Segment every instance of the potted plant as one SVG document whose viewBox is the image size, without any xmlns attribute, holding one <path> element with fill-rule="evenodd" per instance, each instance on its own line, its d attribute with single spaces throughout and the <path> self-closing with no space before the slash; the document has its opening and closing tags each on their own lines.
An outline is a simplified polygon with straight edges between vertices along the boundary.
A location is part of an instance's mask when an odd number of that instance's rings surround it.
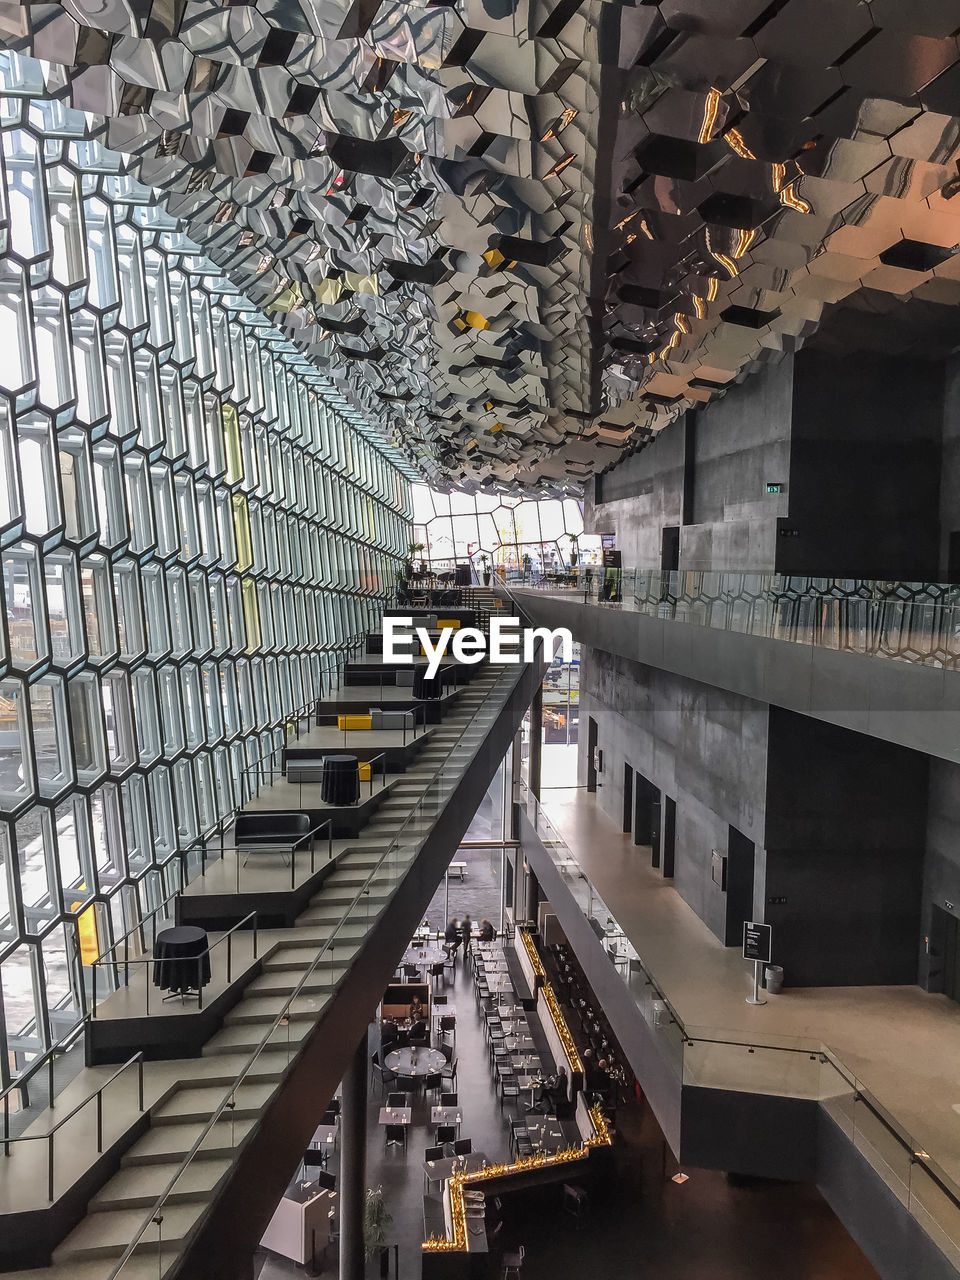
<svg viewBox="0 0 960 1280">
<path fill-rule="evenodd" d="M 365 1257 L 368 1261 L 378 1253 L 380 1257 L 380 1276 L 387 1276 L 389 1272 L 389 1257 L 385 1229 L 392 1221 L 392 1217 L 387 1210 L 381 1184 L 374 1188 L 366 1188 L 363 1217 L 363 1232 Z"/>
<path fill-rule="evenodd" d="M 578 547 L 579 543 L 579 536 L 576 534 L 569 535 L 570 545 L 570 554 L 569 556 L 571 568 L 576 567 L 578 563 L 579 553 Z"/>
<path fill-rule="evenodd" d="M 528 553 L 524 553 L 522 560 L 522 566 L 524 579 L 530 574 L 532 566 L 532 559 Z"/>
<path fill-rule="evenodd" d="M 484 552 L 480 557 L 482 565 L 482 580 L 484 586 L 489 586 L 491 581 L 490 561 L 488 555 Z"/>
</svg>

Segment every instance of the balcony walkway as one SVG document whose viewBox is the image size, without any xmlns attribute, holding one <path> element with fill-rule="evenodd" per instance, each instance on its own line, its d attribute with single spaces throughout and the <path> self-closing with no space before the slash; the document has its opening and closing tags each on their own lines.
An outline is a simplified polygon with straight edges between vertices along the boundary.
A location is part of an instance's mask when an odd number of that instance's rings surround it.
<svg viewBox="0 0 960 1280">
<path fill-rule="evenodd" d="M 954 1180 L 960 1181 L 960 1006 L 942 995 L 928 994 L 917 986 L 789 988 L 759 1008 L 744 1003 L 752 988 L 752 968 L 735 948 L 725 948 L 667 881 L 650 867 L 650 848 L 635 846 L 598 807 L 595 796 L 580 788 L 545 790 L 542 808 L 606 904 L 615 904 L 617 921 L 691 1036 L 789 1046 L 826 1045 L 890 1114 Z M 800 1094 L 784 1077 L 783 1054 L 749 1053 L 738 1045 L 708 1050 L 715 1058 L 709 1063 L 700 1052 L 683 1055 L 687 1083 L 712 1083 L 718 1072 L 739 1080 L 729 1088 Z"/>
</svg>

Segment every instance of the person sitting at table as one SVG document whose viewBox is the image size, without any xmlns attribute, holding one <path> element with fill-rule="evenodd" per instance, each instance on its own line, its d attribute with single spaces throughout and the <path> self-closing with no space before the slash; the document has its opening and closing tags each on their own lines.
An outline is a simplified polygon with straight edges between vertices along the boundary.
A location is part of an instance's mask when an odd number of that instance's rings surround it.
<svg viewBox="0 0 960 1280">
<path fill-rule="evenodd" d="M 426 1021 L 422 1018 L 417 1018 L 411 1024 L 409 1031 L 409 1038 L 411 1043 L 421 1040 L 426 1042 L 428 1037 Z"/>
<path fill-rule="evenodd" d="M 488 943 L 493 942 L 497 936 L 495 928 L 488 920 L 484 919 L 481 923 L 479 938 L 480 942 Z"/>
<path fill-rule="evenodd" d="M 461 938 L 459 924 L 455 917 L 451 919 L 446 928 L 444 936 L 444 949 L 448 956 L 455 954 L 461 942 Z"/>
<path fill-rule="evenodd" d="M 380 1035 L 382 1055 L 385 1055 L 397 1043 L 399 1032 L 396 1023 L 391 1019 L 385 1019 L 381 1022 Z"/>
</svg>

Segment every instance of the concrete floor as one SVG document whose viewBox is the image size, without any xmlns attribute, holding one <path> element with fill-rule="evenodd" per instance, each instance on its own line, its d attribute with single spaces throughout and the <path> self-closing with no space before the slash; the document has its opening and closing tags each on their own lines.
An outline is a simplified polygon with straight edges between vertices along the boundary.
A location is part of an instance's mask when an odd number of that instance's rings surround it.
<svg viewBox="0 0 960 1280">
<path fill-rule="evenodd" d="M 693 1037 L 732 1036 L 773 1045 L 824 1043 L 948 1174 L 960 1182 L 960 1006 L 944 996 L 925 993 L 917 986 L 879 987 L 789 988 L 759 1008 L 744 1003 L 751 989 L 752 968 L 736 948 L 726 948 L 650 865 L 650 849 L 633 844 L 598 807 L 595 797 L 581 788 L 543 792 L 545 812 L 608 905 L 615 904 L 616 918 L 648 970 Z M 689 1067 L 703 1083 L 730 1085 L 748 1065 L 755 1072 L 764 1070 L 760 1054 L 745 1056 L 744 1051 L 700 1046 L 689 1056 Z M 770 1053 L 767 1064 L 781 1063 L 786 1055 Z M 815 1092 L 818 1081 L 803 1080 Z M 828 1094 L 830 1080 L 820 1079 Z"/>
</svg>

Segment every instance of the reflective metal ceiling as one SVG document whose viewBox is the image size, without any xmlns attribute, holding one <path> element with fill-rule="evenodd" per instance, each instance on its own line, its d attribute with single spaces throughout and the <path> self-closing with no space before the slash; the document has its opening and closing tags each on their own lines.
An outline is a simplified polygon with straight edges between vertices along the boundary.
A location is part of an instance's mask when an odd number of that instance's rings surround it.
<svg viewBox="0 0 960 1280">
<path fill-rule="evenodd" d="M 62 4 L 0 5 L 0 30 L 6 47 L 44 59 L 47 92 L 102 119 L 101 140 L 125 154 L 211 256 L 434 482 L 565 490 L 641 443 L 689 404 L 701 403 L 816 330 L 823 308 L 859 291 L 950 305 L 960 300 L 960 8 L 955 0 L 674 0 L 630 6 L 587 0 L 457 0 L 452 4 L 396 3 L 392 0 L 282 0 L 235 6 L 202 0 L 63 0 Z"/>
</svg>

